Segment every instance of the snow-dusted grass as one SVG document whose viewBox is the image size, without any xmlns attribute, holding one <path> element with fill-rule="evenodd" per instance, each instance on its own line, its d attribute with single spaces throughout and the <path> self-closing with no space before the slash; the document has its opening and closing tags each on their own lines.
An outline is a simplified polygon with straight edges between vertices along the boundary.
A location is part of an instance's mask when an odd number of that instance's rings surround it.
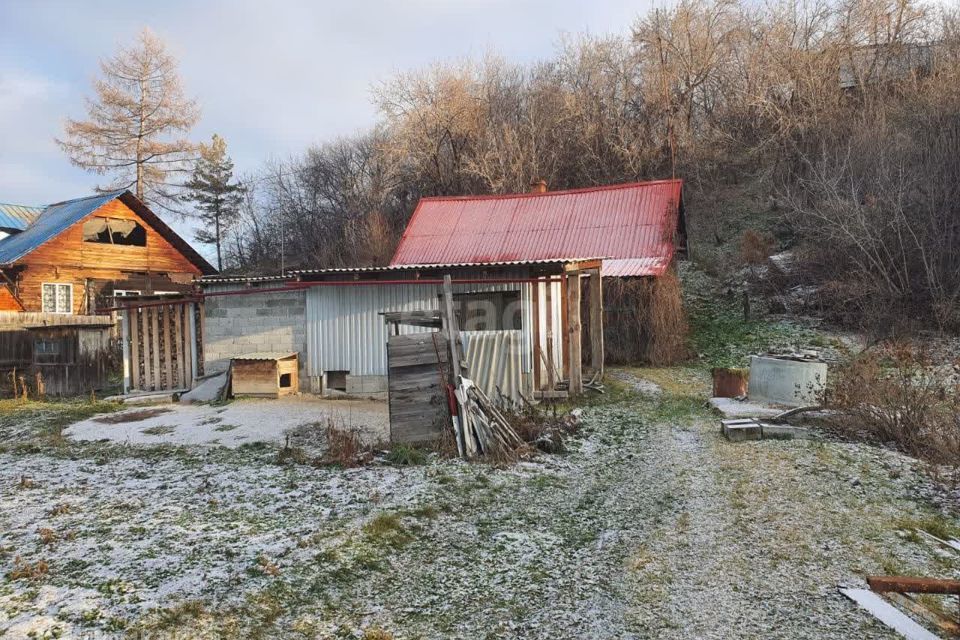
<svg viewBox="0 0 960 640">
<path fill-rule="evenodd" d="M 911 459 L 867 446 L 827 441 L 768 441 L 734 444 L 723 441 L 697 397 L 674 394 L 663 370 L 655 374 L 663 393 L 644 397 L 619 387 L 586 410 L 584 434 L 569 453 L 502 468 L 431 457 L 424 466 L 392 466 L 385 463 L 349 470 L 278 464 L 275 445 L 177 447 L 45 440 L 44 420 L 31 418 L 0 456 L 0 614 L 0 637 L 99 636 L 270 638 L 351 638 L 383 632 L 398 638 L 850 638 L 891 637 L 887 631 L 836 593 L 837 582 L 859 583 L 865 573 L 898 571 L 947 577 L 957 575 L 958 561 L 902 530 L 919 521 L 955 526 L 926 500 L 935 495 Z M 0 430 L 13 429 L 15 408 L 3 407 Z M 42 566 L 46 569 L 8 578 L 15 569 Z"/>
</svg>

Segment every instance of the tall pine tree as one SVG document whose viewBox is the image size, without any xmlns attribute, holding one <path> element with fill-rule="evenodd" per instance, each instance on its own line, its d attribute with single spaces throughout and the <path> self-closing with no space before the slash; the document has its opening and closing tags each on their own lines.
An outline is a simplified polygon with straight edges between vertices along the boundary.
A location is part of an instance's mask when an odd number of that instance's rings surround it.
<svg viewBox="0 0 960 640">
<path fill-rule="evenodd" d="M 191 178 L 185 185 L 187 192 L 186 199 L 195 203 L 195 216 L 199 221 L 201 226 L 195 233 L 195 238 L 202 243 L 215 245 L 217 256 L 217 268 L 222 272 L 222 245 L 224 234 L 238 219 L 244 187 L 239 183 L 233 181 L 233 163 L 227 154 L 225 141 L 219 135 L 213 134 L 211 145 L 200 143 L 200 155 Z"/>
</svg>

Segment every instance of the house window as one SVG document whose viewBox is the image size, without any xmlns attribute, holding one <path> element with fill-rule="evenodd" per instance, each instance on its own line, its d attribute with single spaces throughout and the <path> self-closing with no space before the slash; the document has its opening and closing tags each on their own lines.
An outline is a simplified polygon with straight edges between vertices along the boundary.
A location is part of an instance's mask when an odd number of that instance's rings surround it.
<svg viewBox="0 0 960 640">
<path fill-rule="evenodd" d="M 59 359 L 61 351 L 61 344 L 59 340 L 44 338 L 37 338 L 34 343 L 34 360 L 38 363 L 56 363 Z"/>
<path fill-rule="evenodd" d="M 83 242 L 128 246 L 137 246 L 142 247 L 146 246 L 146 232 L 143 226 L 133 220 L 116 218 L 93 217 L 85 221 L 83 225 Z"/>
<path fill-rule="evenodd" d="M 61 283 L 44 283 L 42 286 L 42 312 L 49 313 L 72 314 L 73 306 L 73 285 Z"/>
</svg>

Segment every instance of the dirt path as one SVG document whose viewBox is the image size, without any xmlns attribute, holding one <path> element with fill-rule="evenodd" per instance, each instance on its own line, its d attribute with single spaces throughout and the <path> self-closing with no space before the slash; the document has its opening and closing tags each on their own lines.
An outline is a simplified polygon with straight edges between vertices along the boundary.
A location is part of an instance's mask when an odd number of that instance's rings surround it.
<svg viewBox="0 0 960 640">
<path fill-rule="evenodd" d="M 958 561 L 900 532 L 934 516 L 917 498 L 928 487 L 909 459 L 869 447 L 831 442 L 779 441 L 733 444 L 723 441 L 697 401 L 664 393 L 661 397 L 631 395 L 619 402 L 586 410 L 584 431 L 569 453 L 501 469 L 449 460 L 407 468 L 380 466 L 351 470 L 275 465 L 276 452 L 267 445 L 234 449 L 104 447 L 91 459 L 89 444 L 62 451 L 0 451 L 0 571 L 47 563 L 45 574 L 9 580 L 0 587 L 0 634 L 6 639 L 57 634 L 72 638 L 95 630 L 107 638 L 133 632 L 256 638 L 356 638 L 373 629 L 386 629 L 396 638 L 885 638 L 894 636 L 836 593 L 837 583 L 858 583 L 866 573 L 895 572 L 956 577 Z"/>
</svg>

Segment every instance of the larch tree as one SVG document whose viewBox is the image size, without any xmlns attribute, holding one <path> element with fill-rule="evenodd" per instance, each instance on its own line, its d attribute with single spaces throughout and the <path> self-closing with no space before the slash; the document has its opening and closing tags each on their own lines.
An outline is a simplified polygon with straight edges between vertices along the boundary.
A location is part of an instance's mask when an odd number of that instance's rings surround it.
<svg viewBox="0 0 960 640">
<path fill-rule="evenodd" d="M 195 216 L 200 223 L 200 227 L 195 233 L 195 238 L 202 243 L 214 245 L 216 249 L 218 271 L 223 269 L 222 250 L 226 231 L 230 229 L 239 218 L 240 208 L 243 203 L 243 186 L 233 178 L 234 164 L 227 154 L 226 141 L 215 133 L 209 145 L 201 143 L 199 147 L 199 156 L 190 179 L 184 185 L 187 191 L 183 199 L 195 203 Z"/>
<path fill-rule="evenodd" d="M 176 205 L 181 201 L 177 196 L 182 176 L 190 171 L 190 162 L 195 158 L 196 146 L 185 137 L 200 117 L 196 101 L 185 97 L 177 69 L 177 62 L 167 51 L 163 41 L 148 29 L 143 29 L 132 47 L 121 47 L 114 57 L 100 61 L 101 77 L 94 80 L 95 97 L 86 99 L 87 120 L 66 120 L 63 138 L 56 141 L 75 165 L 97 174 L 111 176 L 110 183 L 96 187 L 101 192 L 132 188 L 139 199 L 167 210 L 177 210 Z"/>
</svg>

